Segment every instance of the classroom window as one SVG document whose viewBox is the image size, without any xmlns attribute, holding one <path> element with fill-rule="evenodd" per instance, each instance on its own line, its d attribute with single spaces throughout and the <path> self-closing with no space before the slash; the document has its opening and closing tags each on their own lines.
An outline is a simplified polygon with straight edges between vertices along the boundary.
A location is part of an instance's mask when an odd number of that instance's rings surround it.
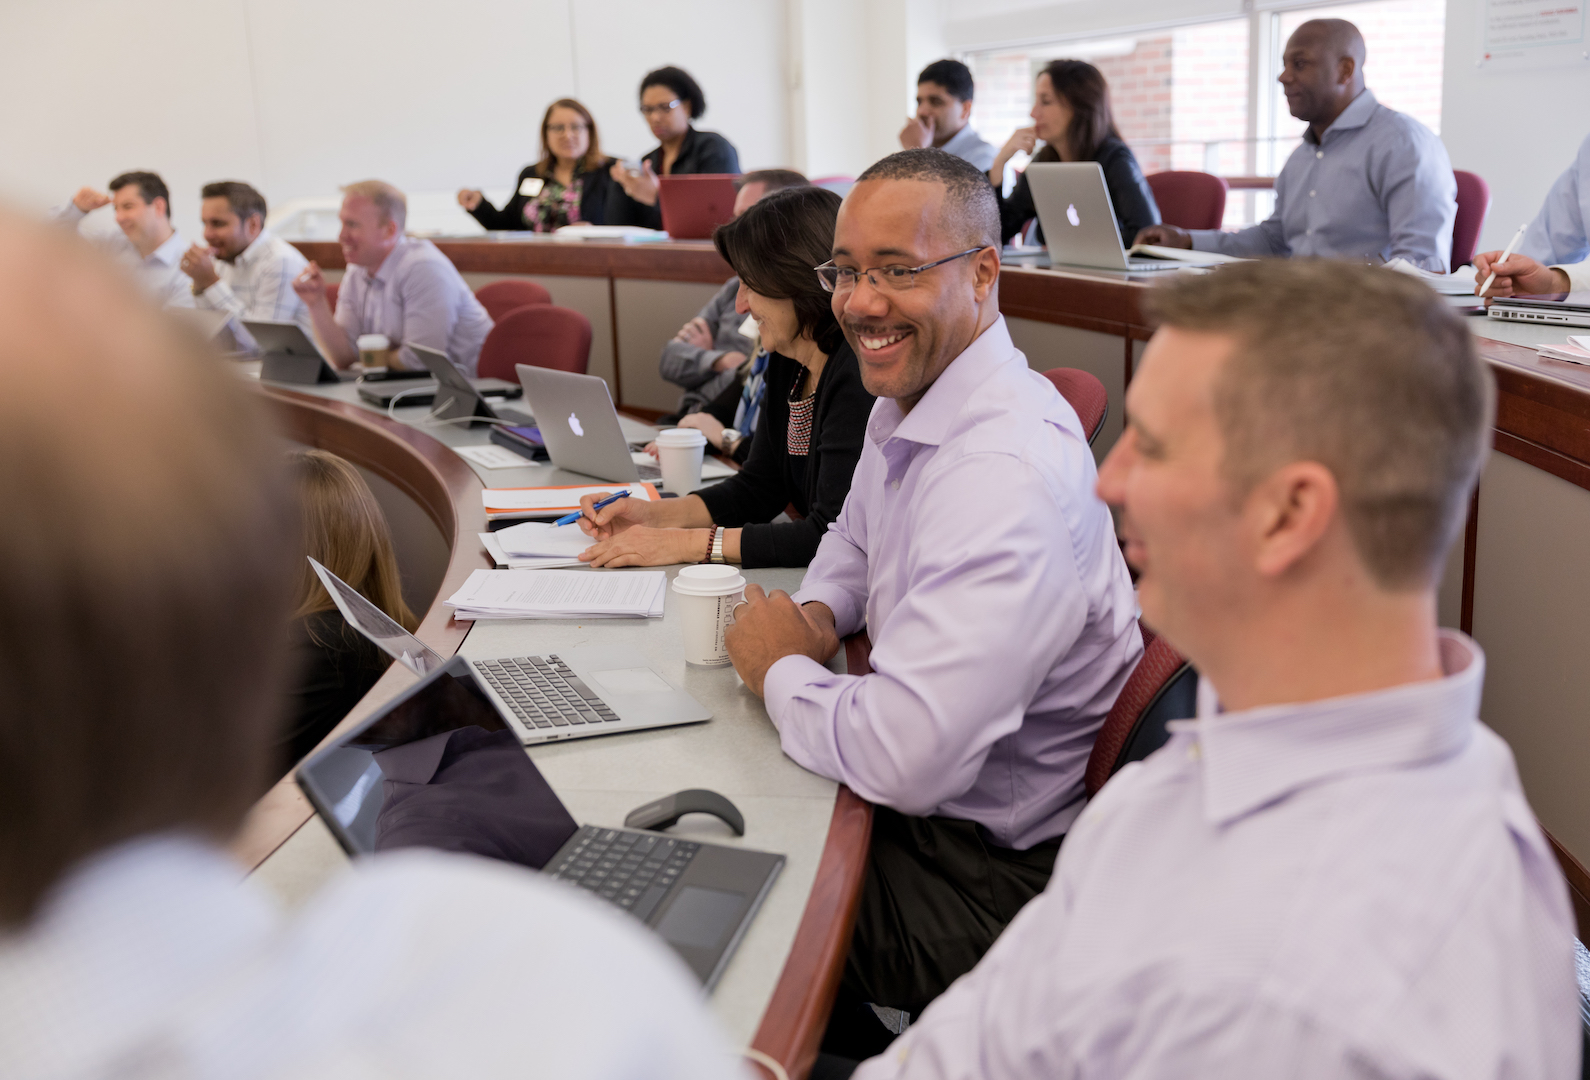
<svg viewBox="0 0 1590 1080">
<path fill-rule="evenodd" d="M 1109 82 L 1117 125 L 1147 173 L 1180 168 L 1231 176 L 1274 176 L 1299 141 L 1304 125 L 1290 116 L 1276 80 L 1285 39 L 1301 23 L 1313 17 L 1339 17 L 1355 22 L 1367 41 L 1366 80 L 1383 104 L 1411 114 L 1439 134 L 1446 0 L 1363 0 L 1197 23 L 1153 32 L 1050 42 L 970 53 L 964 57 L 978 83 L 975 123 L 985 138 L 999 146 L 1018 128 L 1029 125 L 1033 80 L 1046 64 L 1056 58 L 1085 59 L 1099 68 Z M 1268 192 L 1232 190 L 1224 225 L 1234 229 L 1268 216 L 1274 199 Z M 1008 187 L 1026 160 L 1019 156 L 1005 176 Z"/>
</svg>

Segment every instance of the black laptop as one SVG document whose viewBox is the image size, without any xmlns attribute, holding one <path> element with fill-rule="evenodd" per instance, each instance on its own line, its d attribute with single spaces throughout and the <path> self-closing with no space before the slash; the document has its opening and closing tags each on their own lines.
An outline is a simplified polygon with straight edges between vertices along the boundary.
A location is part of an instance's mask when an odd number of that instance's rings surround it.
<svg viewBox="0 0 1590 1080">
<path fill-rule="evenodd" d="M 255 320 L 242 320 L 242 324 L 258 345 L 262 362 L 260 377 L 263 381 L 298 384 L 333 383 L 358 377 L 356 371 L 340 372 L 325 359 L 313 341 L 296 323 Z"/>
<path fill-rule="evenodd" d="M 656 832 L 577 825 L 482 691 L 466 658 L 456 655 L 329 747 L 311 756 L 297 771 L 297 781 L 341 845 L 352 855 L 410 847 L 428 847 L 498 858 L 540 870 L 604 897 L 655 929 L 688 964 L 708 991 L 714 986 L 784 864 L 784 856 L 735 847 L 688 841 Z M 480 913 L 483 918 L 513 917 L 513 913 Z"/>
</svg>

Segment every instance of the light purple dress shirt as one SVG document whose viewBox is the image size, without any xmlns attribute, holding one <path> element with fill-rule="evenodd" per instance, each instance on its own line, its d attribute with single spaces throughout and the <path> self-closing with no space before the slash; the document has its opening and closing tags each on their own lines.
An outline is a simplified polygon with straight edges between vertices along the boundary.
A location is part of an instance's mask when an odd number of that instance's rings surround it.
<svg viewBox="0 0 1590 1080">
<path fill-rule="evenodd" d="M 364 267 L 349 266 L 341 282 L 335 318 L 353 346 L 363 334 L 383 334 L 395 343 L 416 344 L 443 351 L 465 375 L 474 377 L 482 344 L 494 323 L 449 259 L 427 240 L 404 236 L 373 276 Z M 406 346 L 399 353 L 402 364 L 412 369 L 424 369 L 424 362 Z"/>
<path fill-rule="evenodd" d="M 1456 183 L 1447 151 L 1439 138 L 1414 118 L 1381 105 L 1367 88 L 1358 95 L 1316 141 L 1308 131 L 1275 180 L 1275 210 L 1266 221 L 1235 233 L 1203 229 L 1191 232 L 1193 248 L 1239 256 L 1316 256 L 1382 263 L 1400 257 L 1425 270 L 1447 273 L 1456 213 Z"/>
<path fill-rule="evenodd" d="M 1083 802 L 1083 775 L 1096 733 L 1142 651 L 1134 594 L 1107 509 L 1095 494 L 1096 467 L 1075 412 L 1013 345 L 1002 317 L 953 361 L 908 415 L 890 398 L 876 401 L 848 498 L 819 548 L 795 600 L 822 602 L 833 610 L 841 636 L 867 627 L 873 643 L 869 676 L 835 675 L 805 656 L 786 656 L 769 668 L 763 694 L 786 753 L 803 767 L 846 784 L 864 798 L 912 815 L 935 814 L 978 823 L 1002 846 L 1023 849 L 1066 832 Z"/>
<path fill-rule="evenodd" d="M 1026 906 L 973 971 L 955 983 L 887 1053 L 861 1066 L 856 1080 L 1057 1080 L 1085 1077 L 1178 1080 L 1195 1077 L 1568 1080 L 1578 1075 L 1580 1024 L 1574 966 L 1574 921 L 1560 871 L 1525 801 L 1507 745 L 1477 720 L 1485 660 L 1472 640 L 1449 630 L 1440 639 L 1445 679 L 1318 702 L 1220 714 L 1209 684 L 1200 685 L 1199 719 L 1173 723 L 1170 743 L 1145 761 L 1127 766 L 1091 801 L 1068 836 L 1047 891 Z"/>
</svg>

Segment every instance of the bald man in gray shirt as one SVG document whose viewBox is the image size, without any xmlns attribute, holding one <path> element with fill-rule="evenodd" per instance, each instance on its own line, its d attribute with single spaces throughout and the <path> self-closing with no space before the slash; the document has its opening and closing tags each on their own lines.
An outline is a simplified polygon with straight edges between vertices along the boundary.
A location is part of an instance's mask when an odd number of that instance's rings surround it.
<svg viewBox="0 0 1590 1080">
<path fill-rule="evenodd" d="M 1276 209 L 1265 222 L 1232 234 L 1214 230 L 1187 231 L 1172 225 L 1149 226 L 1138 233 L 1135 243 L 1190 248 L 1246 257 L 1321 256 L 1379 263 L 1400 257 L 1425 270 L 1447 273 L 1456 211 L 1456 184 L 1448 154 L 1439 138 L 1415 118 L 1380 105 L 1364 81 L 1365 44 L 1355 25 L 1343 19 L 1320 19 L 1303 23 L 1287 41 L 1280 79 L 1292 115 L 1310 126 L 1275 181 Z"/>
</svg>

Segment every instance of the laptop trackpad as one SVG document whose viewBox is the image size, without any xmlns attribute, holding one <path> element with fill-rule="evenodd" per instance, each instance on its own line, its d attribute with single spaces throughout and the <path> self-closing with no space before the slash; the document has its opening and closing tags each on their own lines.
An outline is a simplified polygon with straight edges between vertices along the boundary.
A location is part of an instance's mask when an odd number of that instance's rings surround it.
<svg viewBox="0 0 1590 1080">
<path fill-rule="evenodd" d="M 665 940 L 678 946 L 708 949 L 717 946 L 727 931 L 737 925 L 745 904 L 742 894 L 694 886 L 684 886 L 656 928 Z"/>
<path fill-rule="evenodd" d="M 606 692 L 616 696 L 653 693 L 673 693 L 673 689 L 669 684 L 648 667 L 632 667 L 594 671 L 592 676 Z"/>
</svg>

